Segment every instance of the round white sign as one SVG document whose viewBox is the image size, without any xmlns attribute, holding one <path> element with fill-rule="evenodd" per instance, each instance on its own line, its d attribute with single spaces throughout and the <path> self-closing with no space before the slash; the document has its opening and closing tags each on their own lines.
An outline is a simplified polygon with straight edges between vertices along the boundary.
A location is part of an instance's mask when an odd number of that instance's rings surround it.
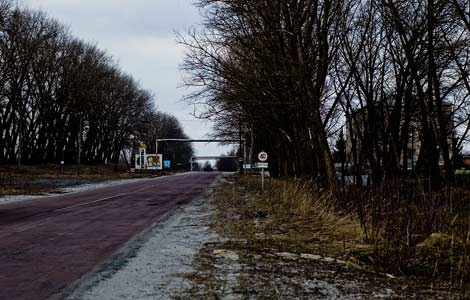
<svg viewBox="0 0 470 300">
<path fill-rule="evenodd" d="M 263 151 L 259 153 L 258 156 L 259 161 L 263 162 L 267 161 L 268 157 L 268 154 L 265 152 Z"/>
</svg>

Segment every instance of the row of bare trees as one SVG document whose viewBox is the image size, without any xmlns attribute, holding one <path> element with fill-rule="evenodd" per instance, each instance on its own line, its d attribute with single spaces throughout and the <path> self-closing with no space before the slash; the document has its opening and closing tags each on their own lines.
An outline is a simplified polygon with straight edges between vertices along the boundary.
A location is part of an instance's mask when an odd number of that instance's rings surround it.
<svg viewBox="0 0 470 300">
<path fill-rule="evenodd" d="M 154 112 L 153 95 L 140 87 L 132 77 L 121 71 L 115 61 L 105 52 L 70 35 L 66 27 L 41 12 L 33 11 L 15 6 L 8 0 L 1 0 L 0 5 L 0 164 L 41 163 L 58 163 L 62 161 L 69 163 L 92 163 L 115 162 L 119 159 L 123 147 L 130 146 L 134 137 L 139 140 L 145 133 L 137 129 L 152 125 L 145 122 L 146 115 Z"/>
<path fill-rule="evenodd" d="M 464 0 L 345 0 L 200 0 L 198 4 L 205 19 L 203 30 L 193 30 L 179 39 L 188 49 L 183 69 L 187 72 L 186 85 L 197 88 L 188 97 L 188 101 L 205 106 L 201 117 L 215 120 L 217 135 L 237 137 L 240 127 L 251 149 L 258 150 L 264 149 L 270 153 L 270 166 L 272 174 L 317 178 L 330 188 L 336 184 L 332 153 L 334 141 L 344 131 L 347 155 L 343 155 L 357 176 L 369 172 L 372 183 L 379 183 L 386 179 L 399 176 L 412 168 L 419 175 L 431 177 L 435 184 L 441 183 L 440 165 L 445 169 L 445 179 L 452 180 L 454 172 L 453 152 L 465 144 L 470 127 L 469 109 L 470 93 L 469 77 L 470 65 L 470 3 Z"/>
</svg>

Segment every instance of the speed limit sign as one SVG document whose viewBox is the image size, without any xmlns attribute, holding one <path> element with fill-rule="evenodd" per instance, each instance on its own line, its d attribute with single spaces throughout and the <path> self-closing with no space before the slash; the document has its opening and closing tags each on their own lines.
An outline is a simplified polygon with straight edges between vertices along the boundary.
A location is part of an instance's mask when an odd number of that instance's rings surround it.
<svg viewBox="0 0 470 300">
<path fill-rule="evenodd" d="M 265 152 L 263 151 L 259 153 L 258 156 L 259 161 L 264 162 L 268 160 L 268 154 Z"/>
</svg>

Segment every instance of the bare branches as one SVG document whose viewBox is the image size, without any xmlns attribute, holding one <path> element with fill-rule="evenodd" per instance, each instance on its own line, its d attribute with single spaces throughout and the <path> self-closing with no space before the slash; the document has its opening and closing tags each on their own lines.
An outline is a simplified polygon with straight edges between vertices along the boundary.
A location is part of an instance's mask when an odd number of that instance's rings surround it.
<svg viewBox="0 0 470 300">
<path fill-rule="evenodd" d="M 392 0 L 346 1 L 323 0 L 283 1 L 204 0 L 198 3 L 204 13 L 206 29 L 196 34 L 194 30 L 180 40 L 188 49 L 187 59 L 183 69 L 188 73 L 187 84 L 197 89 L 187 98 L 195 103 L 203 103 L 209 110 L 201 116 L 217 120 L 220 134 L 235 132 L 233 119 L 242 119 L 247 136 L 251 136 L 250 128 L 257 127 L 256 145 L 278 153 L 276 169 L 281 174 L 329 178 L 332 164 L 329 144 L 340 128 L 348 128 L 348 154 L 357 172 L 369 171 L 373 182 L 380 183 L 386 178 L 413 171 L 440 181 L 439 164 L 444 165 L 447 178 L 451 179 L 453 172 L 453 131 L 459 138 L 459 147 L 466 140 L 470 121 L 467 107 L 469 99 L 468 79 L 470 58 L 468 48 L 470 28 L 467 2 L 458 0 L 446 1 L 438 0 L 416 1 Z M 306 163 L 302 155 L 311 153 Z"/>
<path fill-rule="evenodd" d="M 81 162 L 88 163 L 116 162 L 123 147 L 127 145 L 132 134 L 140 135 L 136 128 L 147 114 L 154 112 L 154 98 L 152 94 L 142 89 L 132 77 L 122 72 L 112 57 L 94 45 L 85 43 L 71 36 L 66 28 L 55 20 L 49 18 L 43 13 L 11 6 L 9 1 L 0 1 L 0 163 L 36 163 L 64 161 L 74 163 L 78 161 L 78 143 L 82 144 Z"/>
</svg>

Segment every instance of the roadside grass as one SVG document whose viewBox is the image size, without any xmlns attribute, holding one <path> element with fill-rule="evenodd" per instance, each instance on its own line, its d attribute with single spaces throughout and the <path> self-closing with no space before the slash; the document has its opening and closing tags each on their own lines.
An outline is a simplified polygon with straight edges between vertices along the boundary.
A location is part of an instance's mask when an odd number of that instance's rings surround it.
<svg viewBox="0 0 470 300">
<path fill-rule="evenodd" d="M 83 183 L 97 182 L 109 180 L 140 178 L 155 176 L 155 174 L 147 173 L 129 173 L 122 165 L 117 168 L 113 165 L 100 165 L 98 166 L 82 165 L 80 169 L 80 175 L 77 175 L 77 166 L 69 165 L 61 167 L 60 165 L 46 164 L 48 165 L 26 165 L 21 167 L 4 165 L 0 166 L 0 196 L 5 195 L 40 195 L 52 192 L 58 192 L 58 188 L 67 186 L 71 186 Z"/>
<path fill-rule="evenodd" d="M 32 185 L 28 186 L 16 186 L 12 185 L 14 186 L 0 186 L 0 197 L 2 196 L 25 195 L 36 195 L 38 196 L 43 195 L 47 195 L 47 194 L 52 192 L 54 193 L 58 193 L 57 188 L 59 187 L 52 185 L 44 185 L 36 186 Z"/>
<path fill-rule="evenodd" d="M 69 165 L 62 167 L 60 165 L 48 164 L 44 165 L 24 165 L 18 168 L 17 166 L 1 166 L 0 171 L 0 178 L 5 180 L 16 179 L 33 179 L 42 178 L 46 179 L 65 178 L 105 179 L 121 179 L 141 177 L 149 176 L 149 174 L 141 173 L 130 173 L 122 166 L 115 167 L 114 165 L 82 165 L 80 168 L 80 175 L 77 174 L 77 165 Z"/>
<path fill-rule="evenodd" d="M 361 225 L 365 241 L 372 246 L 373 251 L 369 255 L 358 257 L 364 262 L 396 275 L 413 276 L 419 276 L 445 282 L 454 287 L 469 291 L 470 275 L 470 192 L 467 184 L 446 186 L 438 190 L 432 190 L 427 183 L 419 180 L 387 182 L 380 186 L 361 188 L 351 186 L 338 191 L 336 198 L 336 206 L 355 214 Z"/>
<path fill-rule="evenodd" d="M 337 195 L 323 190 L 311 182 L 303 181 L 268 179 L 265 192 L 261 193 L 260 179 L 255 176 L 232 176 L 223 178 L 209 200 L 214 210 L 214 218 L 211 227 L 220 237 L 218 241 L 207 243 L 196 256 L 194 264 L 195 272 L 186 275 L 192 286 L 183 293 L 175 295 L 175 299 L 307 299 L 315 298 L 338 299 L 345 296 L 364 299 L 381 298 L 405 299 L 412 298 L 429 299 L 433 298 L 446 299 L 460 298 L 463 294 L 459 291 L 449 292 L 449 285 L 445 282 L 429 281 L 425 279 L 412 277 L 397 277 L 384 273 L 384 269 L 374 261 L 375 245 L 366 239 L 364 228 L 355 212 L 338 206 Z"/>
<path fill-rule="evenodd" d="M 459 170 L 455 170 L 455 175 L 470 175 L 470 170 L 464 169 L 457 169 Z"/>
<path fill-rule="evenodd" d="M 354 258 L 349 256 L 350 253 L 360 251 L 368 251 L 369 246 L 362 241 L 362 230 L 359 222 L 350 215 L 341 215 L 336 213 L 333 204 L 332 194 L 324 192 L 310 182 L 292 182 L 285 180 L 269 180 L 266 193 L 261 193 L 259 179 L 255 177 L 241 177 L 232 188 L 219 191 L 215 197 L 219 199 L 214 202 L 216 206 L 224 205 L 225 207 L 217 210 L 217 219 L 216 228 L 218 232 L 228 236 L 241 239 L 247 238 L 265 245 L 271 244 L 281 251 L 293 251 L 297 253 L 312 253 L 335 257 L 345 260 Z M 232 199 L 230 205 L 222 200 L 227 198 Z M 231 219 L 230 223 L 224 222 Z"/>
</svg>

